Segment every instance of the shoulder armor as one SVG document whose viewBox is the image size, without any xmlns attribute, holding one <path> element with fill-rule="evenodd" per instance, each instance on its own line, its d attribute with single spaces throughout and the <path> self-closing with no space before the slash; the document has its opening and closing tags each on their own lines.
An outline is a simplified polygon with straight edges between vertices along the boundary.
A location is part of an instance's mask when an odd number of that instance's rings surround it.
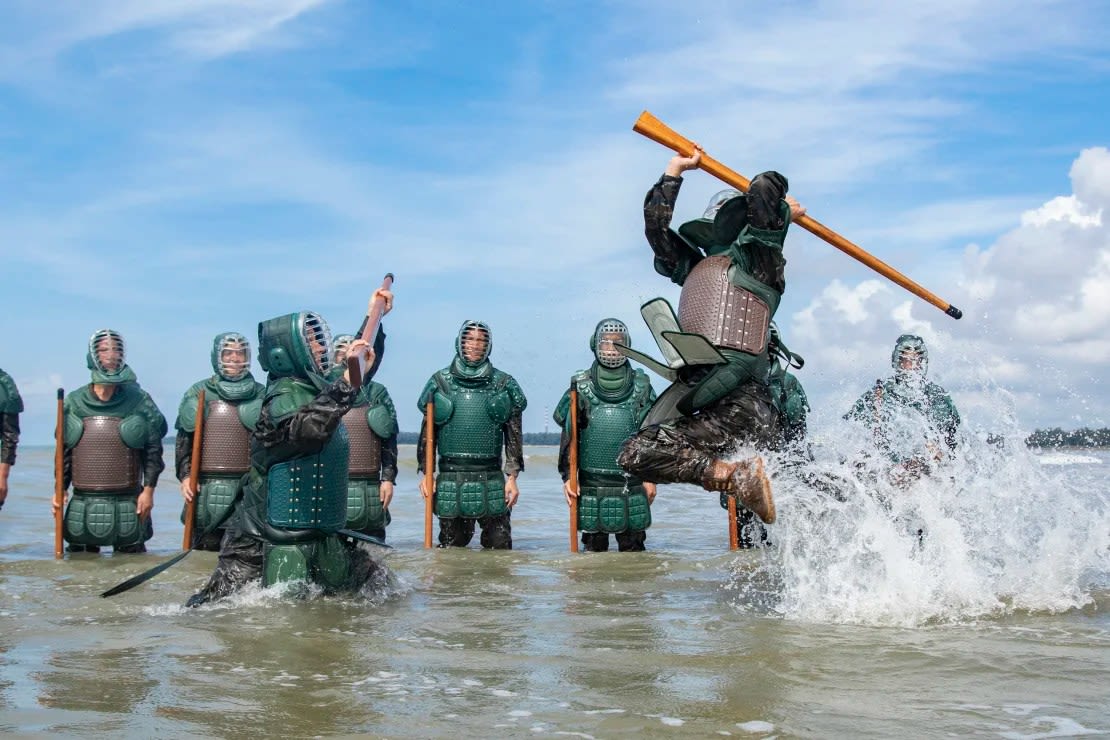
<svg viewBox="0 0 1110 740">
<path fill-rule="evenodd" d="M 200 388 L 204 385 L 204 380 L 190 387 L 185 393 L 179 406 L 177 418 L 175 422 L 175 428 L 184 431 L 191 433 L 195 431 L 197 402 Z"/>
<path fill-rule="evenodd" d="M 374 382 L 369 390 L 370 405 L 367 411 L 367 421 L 370 428 L 376 435 L 383 439 L 387 439 L 398 431 L 396 412 L 392 400 L 384 386 Z"/>
<path fill-rule="evenodd" d="M 262 393 L 247 401 L 242 402 L 237 406 L 239 418 L 244 427 L 252 431 L 255 429 L 260 416 L 263 400 Z"/>
<path fill-rule="evenodd" d="M 24 404 L 14 381 L 8 373 L 0 371 L 0 413 L 11 413 L 15 414 L 22 413 L 24 409 Z"/>
<path fill-rule="evenodd" d="M 291 378 L 279 378 L 268 390 L 264 403 L 269 406 L 271 417 L 276 423 L 295 413 L 312 400 L 316 395 L 312 388 Z"/>
<path fill-rule="evenodd" d="M 120 424 L 119 430 L 120 436 L 125 445 L 132 449 L 143 449 L 152 431 L 151 424 L 143 413 L 135 413 L 124 418 Z"/>
</svg>

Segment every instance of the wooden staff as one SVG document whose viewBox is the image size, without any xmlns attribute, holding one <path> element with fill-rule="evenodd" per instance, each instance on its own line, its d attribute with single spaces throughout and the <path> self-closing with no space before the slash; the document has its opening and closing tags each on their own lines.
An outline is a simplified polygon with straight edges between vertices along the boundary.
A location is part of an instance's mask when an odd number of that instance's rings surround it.
<svg viewBox="0 0 1110 740">
<path fill-rule="evenodd" d="M 847 239 L 807 215 L 797 218 L 796 223 L 833 246 L 839 249 L 905 289 L 942 310 L 948 315 L 956 319 L 962 318 L 962 311 L 937 296 Z M 692 156 L 695 150 L 692 142 L 671 129 L 645 110 L 634 124 L 633 130 L 687 157 Z M 698 166 L 705 171 L 745 193 L 749 190 L 750 182 L 747 178 L 722 164 L 703 152 Z"/>
<path fill-rule="evenodd" d="M 577 410 L 578 394 L 573 379 L 570 391 L 569 432 L 570 436 L 569 453 L 568 484 L 575 495 L 570 497 L 569 510 L 569 522 L 570 552 L 575 553 L 579 552 L 578 535 L 578 496 L 580 492 L 578 470 L 578 437 Z"/>
<path fill-rule="evenodd" d="M 56 559 L 62 559 L 64 555 L 63 532 L 63 524 L 66 493 L 64 483 L 64 389 L 58 387 L 57 394 L 56 428 L 55 437 L 55 481 L 54 500 L 56 509 L 54 513 L 54 555 Z"/>
<path fill-rule="evenodd" d="M 732 552 L 739 549 L 739 537 L 737 517 L 737 501 L 735 496 L 729 495 L 727 498 L 727 509 L 729 522 L 728 524 L 729 548 Z"/>
<path fill-rule="evenodd" d="M 433 512 L 435 489 L 435 441 L 434 418 L 434 402 L 430 400 L 426 403 L 425 420 L 425 458 L 424 462 L 426 487 L 428 494 L 425 499 L 424 526 L 424 548 L 432 548 Z"/>
<path fill-rule="evenodd" d="M 201 389 L 198 394 L 196 417 L 192 448 L 189 477 L 189 487 L 193 495 L 186 505 L 182 550 L 189 550 L 193 545 L 193 534 L 197 500 L 199 496 L 199 481 L 201 465 L 203 428 L 206 408 L 205 399 L 205 390 Z"/>
<path fill-rule="evenodd" d="M 380 296 L 373 301 L 370 311 L 364 322 L 362 331 L 359 337 L 372 345 L 376 336 L 383 316 L 385 312 L 385 300 Z M 366 355 L 358 353 L 354 356 L 347 356 L 349 382 L 356 391 L 361 387 L 362 381 L 368 369 Z M 387 273 L 380 287 L 383 290 L 390 290 L 394 279 L 393 273 Z"/>
</svg>

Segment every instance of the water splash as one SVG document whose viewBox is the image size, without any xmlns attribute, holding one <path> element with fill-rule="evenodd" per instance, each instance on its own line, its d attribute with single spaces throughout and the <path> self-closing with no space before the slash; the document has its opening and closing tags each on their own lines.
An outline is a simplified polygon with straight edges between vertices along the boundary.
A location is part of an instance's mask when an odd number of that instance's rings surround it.
<svg viewBox="0 0 1110 740">
<path fill-rule="evenodd" d="M 988 444 L 986 432 L 965 431 L 954 458 L 905 488 L 890 484 L 875 455 L 861 467 L 859 450 L 866 449 L 868 438 L 846 422 L 835 425 L 812 445 L 816 460 L 803 465 L 785 455 L 767 460 L 775 481 L 779 520 L 770 532 L 774 546 L 737 560 L 730 586 L 738 592 L 734 602 L 738 609 L 802 621 L 902 626 L 967 622 L 1022 612 L 1060 612 L 1088 606 L 1110 583 L 1110 500 L 1100 466 L 1044 466 L 1022 443 Z M 1006 433 L 1011 441 L 1023 438 L 1016 428 Z"/>
</svg>

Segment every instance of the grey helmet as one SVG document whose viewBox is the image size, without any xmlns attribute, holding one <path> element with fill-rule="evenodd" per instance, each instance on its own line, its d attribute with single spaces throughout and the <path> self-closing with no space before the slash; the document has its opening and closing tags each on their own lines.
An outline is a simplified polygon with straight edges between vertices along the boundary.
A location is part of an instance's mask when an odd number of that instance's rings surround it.
<svg viewBox="0 0 1110 740">
<path fill-rule="evenodd" d="M 332 359 L 333 367 L 344 366 L 349 348 L 355 338 L 353 335 L 347 334 L 334 336 L 333 343 Z"/>
<path fill-rule="evenodd" d="M 249 340 L 242 334 L 235 332 L 226 332 L 218 335 L 214 338 L 211 354 L 212 368 L 221 379 L 233 382 L 241 380 L 250 374 L 251 356 L 251 350 Z"/>
<path fill-rule="evenodd" d="M 460 327 L 456 340 L 456 352 L 458 357 L 466 367 L 477 367 L 485 362 L 492 352 L 492 334 L 487 324 L 476 320 L 466 320 Z M 475 333 L 479 339 L 484 338 L 484 348 L 481 353 L 480 359 L 468 359 L 463 351 L 463 343 L 464 335 Z"/>
<path fill-rule="evenodd" d="M 711 220 L 715 218 L 717 213 L 725 202 L 734 198 L 742 195 L 741 191 L 729 188 L 716 193 L 711 197 L 702 217 Z"/>
<path fill-rule="evenodd" d="M 923 340 L 920 336 L 909 334 L 903 334 L 897 340 L 892 352 L 891 361 L 892 366 L 898 375 L 917 375 L 923 378 L 926 374 L 928 367 L 928 351 Z M 903 368 L 901 362 L 905 359 L 916 360 L 916 368 Z"/>
<path fill-rule="evenodd" d="M 89 369 L 110 378 L 121 374 L 126 366 L 126 351 L 124 339 L 120 333 L 112 329 L 100 329 L 91 336 L 88 343 L 87 365 Z"/>
<path fill-rule="evenodd" d="M 259 322 L 260 365 L 273 377 L 293 376 L 309 379 L 313 376 L 326 376 L 332 366 L 332 339 L 329 324 L 316 312 L 298 312 Z"/>
<path fill-rule="evenodd" d="M 631 348 L 631 342 L 628 327 L 620 320 L 613 318 L 606 318 L 598 323 L 591 338 L 590 347 L 600 365 L 612 369 L 619 367 L 629 360 L 614 347 L 615 343 Z"/>
</svg>

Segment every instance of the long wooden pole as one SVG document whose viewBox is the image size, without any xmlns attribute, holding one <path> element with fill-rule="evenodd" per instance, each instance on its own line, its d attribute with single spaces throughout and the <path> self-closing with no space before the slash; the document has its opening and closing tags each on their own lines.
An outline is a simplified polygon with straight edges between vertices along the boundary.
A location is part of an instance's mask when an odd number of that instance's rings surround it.
<svg viewBox="0 0 1110 740">
<path fill-rule="evenodd" d="M 201 389 L 198 394 L 196 417 L 192 446 L 189 479 L 189 487 L 192 492 L 192 497 L 186 505 L 182 550 L 189 550 L 193 545 L 193 535 L 197 501 L 199 494 L 199 482 L 201 466 L 203 429 L 206 409 L 205 399 L 206 395 L 205 390 Z"/>
<path fill-rule="evenodd" d="M 385 300 L 379 296 L 373 303 L 364 323 L 362 333 L 357 337 L 373 344 L 385 310 Z M 364 377 L 368 369 L 365 355 L 360 353 L 355 356 L 347 357 L 349 382 L 356 391 L 360 388 Z M 387 273 L 380 287 L 383 290 L 390 290 L 394 279 L 393 273 Z"/>
<path fill-rule="evenodd" d="M 569 420 L 570 428 L 568 484 L 574 495 L 570 497 L 569 510 L 569 524 L 570 552 L 575 553 L 579 552 L 578 535 L 578 495 L 580 491 L 578 471 L 578 428 L 577 417 L 578 393 L 573 381 L 569 394 L 570 401 Z"/>
<path fill-rule="evenodd" d="M 424 461 L 426 488 L 428 493 L 425 499 L 424 526 L 424 548 L 432 548 L 433 516 L 435 489 L 435 455 L 434 402 L 430 400 L 426 403 L 425 418 L 425 457 Z"/>
<path fill-rule="evenodd" d="M 729 549 L 733 551 L 738 550 L 739 546 L 739 538 L 737 516 L 737 502 L 735 496 L 729 495 L 727 498 L 728 527 L 729 543 Z"/>
<path fill-rule="evenodd" d="M 802 215 L 795 223 L 912 293 L 940 309 L 953 318 L 958 319 L 962 317 L 962 311 L 936 295 L 847 239 L 807 215 Z M 675 151 L 682 156 L 692 156 L 694 152 L 694 143 L 668 127 L 648 111 L 644 111 L 634 125 L 633 130 Z M 700 168 L 728 184 L 744 192 L 749 190 L 750 180 L 712 158 L 703 152 L 699 164 Z"/>
<path fill-rule="evenodd" d="M 63 532 L 63 523 L 65 503 L 64 468 L 64 389 L 58 387 L 57 394 L 56 429 L 55 436 L 55 483 L 54 500 L 55 504 L 54 521 L 54 555 L 56 559 L 62 559 L 64 555 Z"/>
</svg>

